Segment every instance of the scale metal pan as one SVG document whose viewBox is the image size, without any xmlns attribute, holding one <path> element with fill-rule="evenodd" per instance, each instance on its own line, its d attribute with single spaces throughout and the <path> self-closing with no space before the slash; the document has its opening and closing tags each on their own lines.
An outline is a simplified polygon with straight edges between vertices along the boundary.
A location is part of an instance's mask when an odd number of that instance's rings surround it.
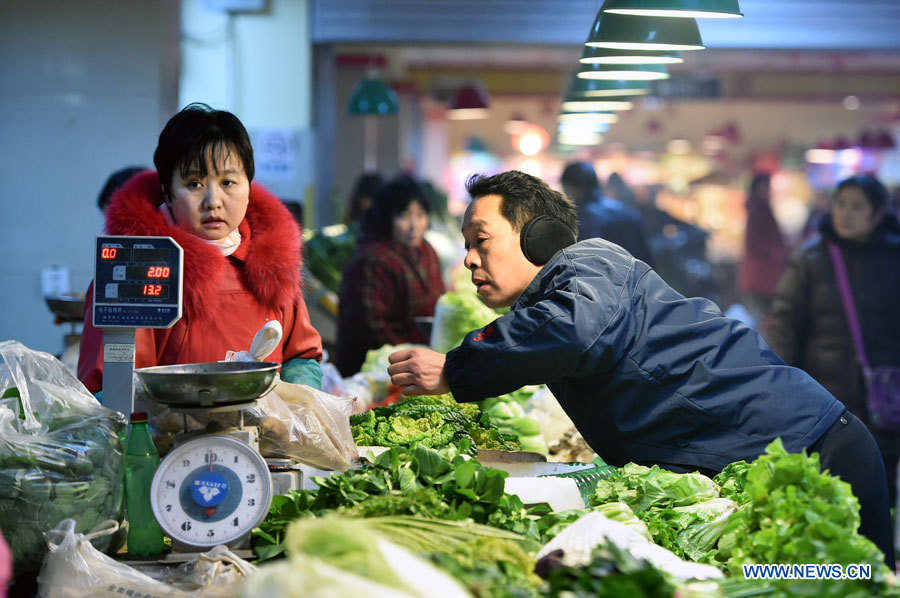
<svg viewBox="0 0 900 598">
<path fill-rule="evenodd" d="M 170 365 L 136 369 L 135 372 L 140 382 L 151 397 L 160 403 L 175 407 L 212 407 L 251 402 L 263 395 L 271 389 L 280 364 L 272 362 L 238 362 L 237 361 Z"/>
</svg>

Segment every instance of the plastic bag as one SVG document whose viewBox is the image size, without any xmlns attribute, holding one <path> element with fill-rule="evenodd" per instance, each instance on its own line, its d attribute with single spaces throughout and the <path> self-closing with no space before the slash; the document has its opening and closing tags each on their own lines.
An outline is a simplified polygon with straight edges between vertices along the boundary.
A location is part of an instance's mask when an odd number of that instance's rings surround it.
<svg viewBox="0 0 900 598">
<path fill-rule="evenodd" d="M 46 353 L 31 350 L 16 341 L 0 343 L 0 410 L 0 525 L 14 555 L 16 576 L 37 572 L 46 549 L 43 534 L 68 517 L 74 519 L 76 531 L 88 531 L 106 519 L 123 520 L 123 441 L 126 422 L 124 415 L 104 407 L 58 359 Z M 95 541 L 99 550 L 116 550 L 121 544 L 123 537 L 106 536 Z"/>
<path fill-rule="evenodd" d="M 723 577 L 723 573 L 714 566 L 685 561 L 667 549 L 655 544 L 627 525 L 611 519 L 596 511 L 582 516 L 543 546 L 535 557 L 537 561 L 558 549 L 563 551 L 562 564 L 574 567 L 583 566 L 590 562 L 593 549 L 607 541 L 614 543 L 617 547 L 630 553 L 633 557 L 646 560 L 655 567 L 674 577 L 685 580 L 694 579 L 717 579 Z"/>
<path fill-rule="evenodd" d="M 234 351 L 228 350 L 224 361 L 263 361 L 274 351 L 281 339 L 283 334 L 283 329 L 281 323 L 276 320 L 269 320 L 255 335 L 250 347 L 250 351 Z"/>
<path fill-rule="evenodd" d="M 50 551 L 38 576 L 38 595 L 42 598 L 100 598 L 106 596 L 141 596 L 150 595 L 156 598 L 194 598 L 198 597 L 229 598 L 238 596 L 240 586 L 244 577 L 255 571 L 255 567 L 235 555 L 222 546 L 218 546 L 177 568 L 169 583 L 156 579 L 122 562 L 116 561 L 100 552 L 91 545 L 91 541 L 114 534 L 120 526 L 114 521 L 104 522 L 99 528 L 87 534 L 76 533 L 74 520 L 67 519 L 46 535 Z"/>
<path fill-rule="evenodd" d="M 333 396 L 308 386 L 284 382 L 279 380 L 273 390 L 258 401 L 255 407 L 245 412 L 251 416 L 260 415 L 260 452 L 265 456 L 291 458 L 320 469 L 345 471 L 359 455 L 350 430 L 349 419 L 355 401 L 354 397 L 343 397 Z"/>
</svg>

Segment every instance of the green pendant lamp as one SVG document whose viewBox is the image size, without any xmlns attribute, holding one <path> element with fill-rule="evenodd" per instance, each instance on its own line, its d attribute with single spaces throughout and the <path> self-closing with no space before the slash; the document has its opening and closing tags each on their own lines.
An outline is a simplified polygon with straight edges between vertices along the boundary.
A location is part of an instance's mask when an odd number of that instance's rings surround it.
<svg viewBox="0 0 900 598">
<path fill-rule="evenodd" d="M 617 80 L 632 81 L 649 81 L 667 79 L 671 76 L 664 65 L 611 65 L 588 64 L 580 66 L 577 77 L 583 79 Z"/>
<path fill-rule="evenodd" d="M 630 110 L 634 107 L 632 102 L 627 98 L 595 99 L 575 96 L 570 93 L 566 96 L 561 105 L 561 110 L 567 112 L 610 112 Z"/>
<path fill-rule="evenodd" d="M 379 115 L 393 115 L 398 113 L 398 102 L 396 93 L 380 79 L 370 76 L 357 83 L 351 93 L 348 109 L 350 115 L 374 116 Z"/>
<path fill-rule="evenodd" d="M 650 84 L 645 81 L 611 80 L 589 79 L 575 77 L 570 90 L 570 94 L 576 97 L 594 98 L 603 97 L 624 97 L 642 95 L 648 94 L 650 90 Z"/>
<path fill-rule="evenodd" d="M 643 17 L 603 12 L 610 2 L 606 2 L 599 11 L 584 45 L 617 50 L 666 51 L 677 50 L 684 51 L 704 49 L 696 20 L 688 18 L 675 19 L 659 17 Z"/>
<path fill-rule="evenodd" d="M 680 52 L 672 50 L 653 52 L 634 50 L 616 50 L 591 46 L 585 46 L 583 54 L 579 60 L 580 64 L 604 64 L 609 65 L 632 64 L 675 64 L 684 62 Z"/>
<path fill-rule="evenodd" d="M 654 17 L 714 18 L 739 18 L 743 16 L 738 5 L 738 0 L 607 0 L 602 10 L 608 13 Z"/>
<path fill-rule="evenodd" d="M 562 111 L 558 117 L 558 123 L 569 123 L 589 125 L 604 124 L 613 124 L 618 122 L 618 116 L 611 112 L 578 112 Z"/>
</svg>

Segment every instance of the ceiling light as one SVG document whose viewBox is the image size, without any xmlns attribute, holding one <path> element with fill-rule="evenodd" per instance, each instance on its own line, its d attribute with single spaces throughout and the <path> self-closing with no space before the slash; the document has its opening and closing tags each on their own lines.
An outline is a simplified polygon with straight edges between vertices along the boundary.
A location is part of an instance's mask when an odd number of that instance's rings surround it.
<svg viewBox="0 0 900 598">
<path fill-rule="evenodd" d="M 609 13 L 604 13 L 601 7 L 590 31 L 586 45 L 597 47 L 622 50 L 639 50 L 654 51 L 677 50 L 704 50 L 696 20 L 687 18 L 673 19 L 658 17 L 642 17 Z"/>
<path fill-rule="evenodd" d="M 638 81 L 614 80 L 584 79 L 576 77 L 574 80 L 570 89 L 570 95 L 577 97 L 586 97 L 588 98 L 645 95 L 649 93 L 650 87 L 649 83 Z"/>
<path fill-rule="evenodd" d="M 603 138 L 601 134 L 588 131 L 581 131 L 583 132 L 567 133 L 560 133 L 557 137 L 557 142 L 562 145 L 598 145 L 602 142 Z"/>
<path fill-rule="evenodd" d="M 489 116 L 488 107 L 488 101 L 486 96 L 477 86 L 469 84 L 461 87 L 451 99 L 448 105 L 447 118 L 453 120 L 462 120 L 486 118 Z"/>
<path fill-rule="evenodd" d="M 618 116 L 610 112 L 562 112 L 558 117 L 558 122 L 563 123 L 572 123 L 595 124 L 599 123 L 612 124 L 618 121 Z"/>
<path fill-rule="evenodd" d="M 368 76 L 356 84 L 351 93 L 347 109 L 350 115 L 361 115 L 365 116 L 378 115 L 392 115 L 397 113 L 398 105 L 396 92 L 387 85 L 380 79 L 373 76 Z"/>
<path fill-rule="evenodd" d="M 670 64 L 683 63 L 684 61 L 679 52 L 672 50 L 652 52 L 637 50 L 619 50 L 589 46 L 585 46 L 583 54 L 579 60 L 580 64 L 605 64 L 609 65 L 630 64 Z"/>
<path fill-rule="evenodd" d="M 588 64 L 582 66 L 577 74 L 577 78 L 588 79 L 613 80 L 640 81 L 646 81 L 668 79 L 669 75 L 664 65 L 610 65 Z"/>
<path fill-rule="evenodd" d="M 569 112 L 617 111 L 626 110 L 631 110 L 633 107 L 633 103 L 624 99 L 610 100 L 596 100 L 588 98 L 578 98 L 568 95 L 561 105 L 561 110 Z"/>
<path fill-rule="evenodd" d="M 609 13 L 653 17 L 727 18 L 738 18 L 743 16 L 740 10 L 737 0 L 607 0 L 602 10 Z"/>
</svg>

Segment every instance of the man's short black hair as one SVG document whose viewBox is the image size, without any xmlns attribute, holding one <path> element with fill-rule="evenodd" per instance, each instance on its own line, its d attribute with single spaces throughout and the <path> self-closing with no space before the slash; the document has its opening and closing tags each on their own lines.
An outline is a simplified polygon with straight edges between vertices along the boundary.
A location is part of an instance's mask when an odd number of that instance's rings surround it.
<svg viewBox="0 0 900 598">
<path fill-rule="evenodd" d="M 101 211 L 104 211 L 109 203 L 114 192 L 120 188 L 135 175 L 147 169 L 146 167 L 136 166 L 130 166 L 118 170 L 109 175 L 97 198 L 97 204 Z"/>
<path fill-rule="evenodd" d="M 207 157 L 211 157 L 213 165 L 233 151 L 240 160 L 249 181 L 253 180 L 255 171 L 252 147 L 248 133 L 238 118 L 232 113 L 222 110 L 216 110 L 205 104 L 194 103 L 185 107 L 168 121 L 160 134 L 153 159 L 162 184 L 168 195 L 172 192 L 170 188 L 174 171 L 178 169 L 182 177 L 195 167 L 203 177 L 207 175 Z"/>
<path fill-rule="evenodd" d="M 394 217 L 403 212 L 414 201 L 420 204 L 424 211 L 429 215 L 431 207 L 429 202 L 419 184 L 410 175 L 400 175 L 379 189 L 374 198 L 372 207 L 367 214 L 365 232 L 376 238 L 384 240 L 390 239 L 392 235 Z"/>
<path fill-rule="evenodd" d="M 586 162 L 570 162 L 565 168 L 561 176 L 561 183 L 565 186 L 569 187 L 574 187 L 581 190 L 598 190 L 602 189 L 595 170 L 592 165 Z"/>
<path fill-rule="evenodd" d="M 543 215 L 552 217 L 561 221 L 575 233 L 577 229 L 576 209 L 572 201 L 563 194 L 550 188 L 543 180 L 519 171 L 508 171 L 491 176 L 477 174 L 470 177 L 466 183 L 466 189 L 472 201 L 488 195 L 499 195 L 502 199 L 500 209 L 501 215 L 512 224 L 513 230 L 520 232 L 525 224 L 533 218 Z"/>
</svg>

